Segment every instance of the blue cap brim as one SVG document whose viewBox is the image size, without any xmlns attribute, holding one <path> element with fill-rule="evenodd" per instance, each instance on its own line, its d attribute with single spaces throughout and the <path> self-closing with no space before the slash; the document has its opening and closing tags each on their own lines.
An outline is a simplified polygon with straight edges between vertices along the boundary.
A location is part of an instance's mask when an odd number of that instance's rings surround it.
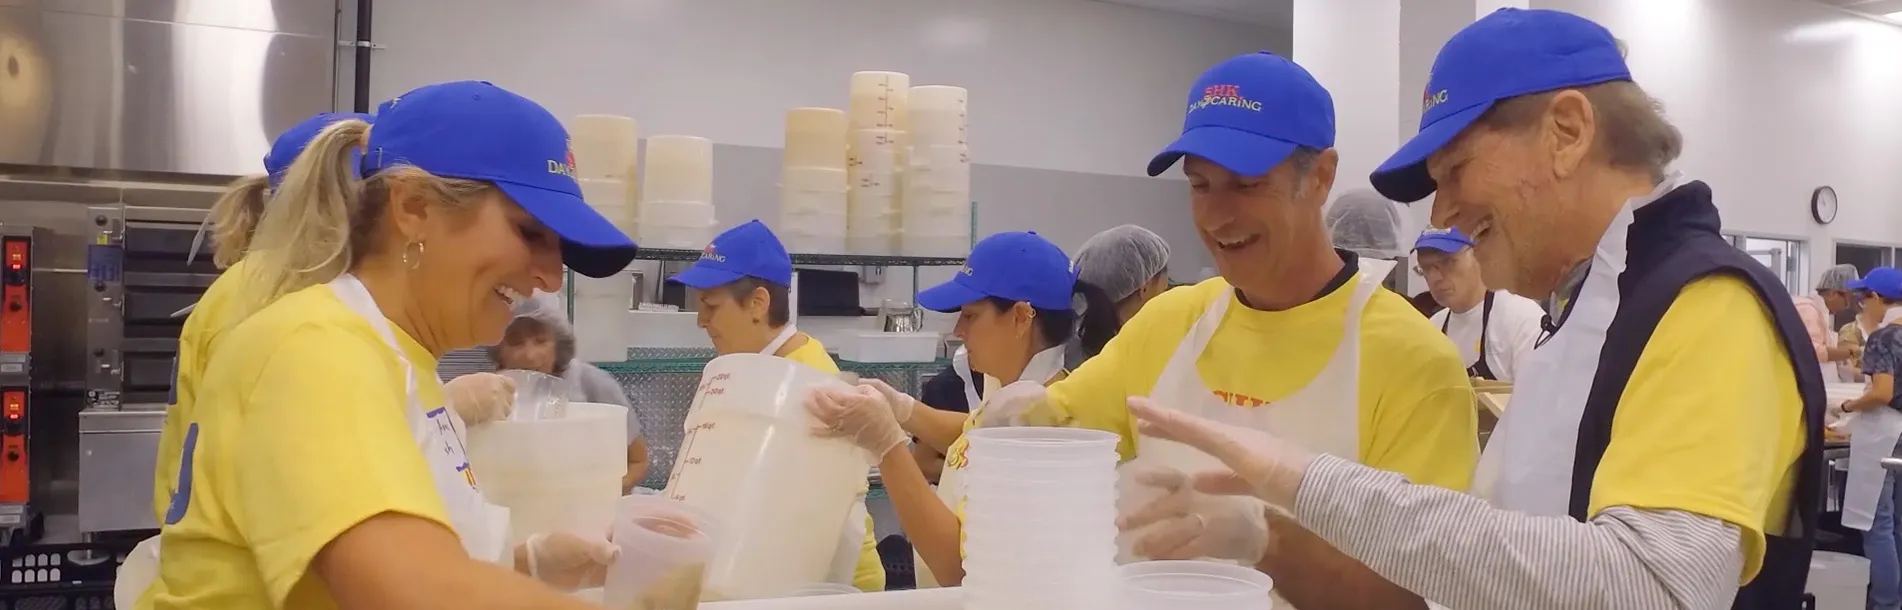
<svg viewBox="0 0 1902 610">
<path fill-rule="evenodd" d="M 1446 116 L 1425 127 L 1370 175 L 1370 183 L 1383 196 L 1402 203 L 1414 203 L 1432 195 L 1438 188 L 1427 170 L 1426 163 L 1429 157 L 1443 148 L 1493 106 L 1493 102 L 1489 101 Z"/>
<path fill-rule="evenodd" d="M 966 286 L 952 280 L 917 293 L 916 300 L 918 305 L 928 310 L 943 313 L 957 312 L 964 306 L 990 296 L 980 291 Z"/>
<path fill-rule="evenodd" d="M 577 273 L 590 278 L 605 278 L 620 272 L 634 260 L 637 252 L 636 243 L 580 198 L 572 194 L 496 180 L 495 185 L 518 205 L 561 238 L 563 263 Z"/>
<path fill-rule="evenodd" d="M 1867 290 L 1867 284 L 1861 279 L 1853 279 L 1846 282 L 1843 289 L 1850 291 Z"/>
<path fill-rule="evenodd" d="M 1461 252 L 1472 245 L 1455 240 L 1439 239 L 1433 240 L 1423 240 L 1416 243 L 1414 247 L 1413 251 L 1428 250 L 1451 254 Z"/>
<path fill-rule="evenodd" d="M 733 283 L 745 277 L 742 273 L 734 271 L 714 268 L 703 264 L 696 264 L 667 279 L 668 281 L 685 285 L 697 289 L 705 290 Z"/>
<path fill-rule="evenodd" d="M 1294 143 L 1228 127 L 1207 125 L 1191 128 L 1150 162 L 1147 169 L 1148 175 L 1157 176 L 1166 171 L 1185 155 L 1192 155 L 1203 158 L 1241 176 L 1253 177 L 1265 175 L 1293 152 L 1298 146 Z"/>
</svg>

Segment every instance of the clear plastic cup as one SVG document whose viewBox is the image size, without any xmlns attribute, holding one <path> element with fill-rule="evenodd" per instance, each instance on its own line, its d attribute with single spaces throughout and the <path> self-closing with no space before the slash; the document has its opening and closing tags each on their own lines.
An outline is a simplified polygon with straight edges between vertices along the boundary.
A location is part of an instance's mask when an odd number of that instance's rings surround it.
<svg viewBox="0 0 1902 610">
<path fill-rule="evenodd" d="M 964 512 L 967 516 L 972 511 L 1012 515 L 1019 514 L 1086 514 L 1096 511 L 1114 512 L 1111 498 L 1103 496 L 1082 496 L 1067 498 L 1035 499 L 1006 497 L 988 497 L 967 499 Z"/>
<path fill-rule="evenodd" d="M 1121 595 L 1128 610 L 1253 610 L 1269 607 L 1273 581 L 1269 576 L 1254 569 L 1222 563 L 1202 561 L 1148 561 L 1123 565 L 1118 568 Z"/>
<path fill-rule="evenodd" d="M 1113 472 L 1078 473 L 1065 478 L 1049 478 L 1039 477 L 1034 474 L 986 471 L 969 474 L 966 480 L 967 495 L 983 490 L 995 490 L 999 493 L 1014 495 L 1031 495 L 1046 496 L 1093 491 L 1100 493 L 1114 494 L 1116 490 L 1116 477 Z"/>
<path fill-rule="evenodd" d="M 1116 481 L 1115 464 L 1113 459 L 1069 462 L 1030 462 L 984 463 L 973 461 L 966 471 L 966 478 L 997 478 L 1016 480 L 1064 482 L 1085 482 Z"/>
<path fill-rule="evenodd" d="M 621 551 L 620 557 L 609 570 L 603 590 L 603 602 L 610 607 L 629 607 L 638 603 L 649 605 L 639 607 L 691 607 L 698 602 L 706 568 L 716 549 L 717 525 L 709 513 L 684 503 L 659 496 L 631 495 L 620 499 L 613 528 L 614 541 Z"/>
<path fill-rule="evenodd" d="M 565 379 L 529 370 L 511 369 L 497 372 L 515 383 L 514 406 L 509 419 L 513 421 L 534 421 L 548 419 L 560 419 L 566 417 L 571 395 L 571 386 Z"/>
<path fill-rule="evenodd" d="M 836 583 L 822 582 L 803 585 L 794 590 L 789 597 L 823 596 L 861 593 L 858 589 L 850 585 Z"/>
<path fill-rule="evenodd" d="M 965 433 L 969 443 L 968 452 L 974 464 L 979 460 L 1001 463 L 1016 460 L 1032 460 L 1055 461 L 1100 459 L 1105 452 L 1114 454 L 1120 438 L 1116 433 L 1089 429 L 1056 427 L 998 427 L 974 429 Z"/>
</svg>

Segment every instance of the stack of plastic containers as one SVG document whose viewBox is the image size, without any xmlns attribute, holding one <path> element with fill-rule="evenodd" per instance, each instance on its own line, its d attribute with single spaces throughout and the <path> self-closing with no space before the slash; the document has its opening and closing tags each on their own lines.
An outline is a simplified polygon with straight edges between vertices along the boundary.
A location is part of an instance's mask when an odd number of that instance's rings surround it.
<svg viewBox="0 0 1902 610">
<path fill-rule="evenodd" d="M 611 525 L 621 493 L 621 478 L 625 473 L 627 409 L 618 405 L 576 402 L 568 404 L 565 417 L 520 421 L 497 421 L 471 427 L 468 436 L 468 459 L 487 501 L 510 509 L 511 547 L 535 533 L 556 531 L 603 532 Z"/>
<path fill-rule="evenodd" d="M 781 208 L 777 233 L 789 251 L 797 253 L 846 253 L 848 197 L 847 142 L 848 120 L 845 112 L 829 108 L 794 108 L 787 113 L 780 196 Z"/>
<path fill-rule="evenodd" d="M 720 524 L 724 533 L 707 573 L 706 601 L 787 597 L 809 584 L 825 581 L 841 539 L 846 518 L 866 486 L 867 456 L 848 439 L 817 437 L 810 432 L 817 423 L 806 411 L 803 403 L 813 390 L 851 390 L 839 377 L 787 359 L 757 354 L 735 354 L 718 357 L 707 364 L 685 422 L 685 432 L 664 496 L 707 511 Z"/>
<path fill-rule="evenodd" d="M 874 71 L 853 73 L 850 83 L 848 171 L 849 176 L 847 249 L 851 254 L 890 255 L 898 250 L 900 184 L 900 172 L 906 161 L 907 142 L 904 130 L 908 120 L 909 76 L 903 73 Z"/>
<path fill-rule="evenodd" d="M 711 140 L 699 137 L 678 135 L 661 135 L 648 138 L 638 214 L 638 243 L 644 247 L 697 249 L 709 242 L 713 236 L 716 219 L 712 196 L 712 175 L 713 157 Z"/>
<path fill-rule="evenodd" d="M 629 117 L 609 115 L 578 115 L 569 120 L 566 126 L 569 132 L 571 149 L 574 155 L 572 170 L 581 187 L 584 200 L 627 233 L 633 234 L 636 218 L 635 195 L 639 147 L 637 122 Z"/>
<path fill-rule="evenodd" d="M 968 92 L 962 87 L 934 85 L 912 87 L 909 97 L 910 150 L 908 166 L 903 173 L 903 190 L 901 208 L 901 254 L 912 256 L 961 256 L 968 253 L 971 242 L 971 164 L 966 136 Z"/>
<path fill-rule="evenodd" d="M 1119 599 L 1123 601 L 1122 610 L 1262 610 L 1272 607 L 1271 594 L 1274 583 L 1269 576 L 1253 568 L 1206 561 L 1150 561 L 1124 565 L 1118 568 L 1121 585 Z"/>
<path fill-rule="evenodd" d="M 1109 432 L 1070 428 L 1010 427 L 978 429 L 965 433 L 969 440 L 964 529 L 965 610 L 1075 610 L 1112 608 L 1117 587 L 1114 540 L 1116 529 L 1114 508 L 1118 436 Z"/>
</svg>

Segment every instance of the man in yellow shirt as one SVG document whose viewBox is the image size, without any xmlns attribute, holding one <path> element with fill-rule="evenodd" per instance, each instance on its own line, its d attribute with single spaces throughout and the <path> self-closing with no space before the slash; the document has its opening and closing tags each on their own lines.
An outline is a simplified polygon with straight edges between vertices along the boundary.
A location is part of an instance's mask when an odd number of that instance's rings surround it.
<svg viewBox="0 0 1902 610">
<path fill-rule="evenodd" d="M 1371 176 L 1375 187 L 1397 201 L 1434 197 L 1433 223 L 1469 235 L 1486 284 L 1550 303 L 1545 336 L 1517 372 L 1514 395 L 1485 452 L 1472 496 L 1411 484 L 1405 477 L 1305 451 L 1280 438 L 1140 406 L 1145 429 L 1204 448 L 1235 470 L 1225 488 L 1293 508 L 1303 525 L 1388 578 L 1447 607 L 1479 609 L 1580 608 L 1796 608 L 1802 604 L 1821 492 L 1823 385 L 1804 327 L 1779 279 L 1725 239 L 1709 186 L 1673 175 L 1667 167 L 1683 148 L 1681 136 L 1632 78 L 1621 46 L 1604 27 L 1576 15 L 1546 10 L 1501 9 L 1457 33 L 1440 52 L 1429 80 L 1419 133 Z"/>
<path fill-rule="evenodd" d="M 791 287 L 794 272 L 789 252 L 765 224 L 755 219 L 721 233 L 705 248 L 698 262 L 668 280 L 698 290 L 697 322 L 707 332 L 718 354 L 755 353 L 777 355 L 835 375 L 841 371 L 818 340 L 798 330 L 791 320 Z M 885 573 L 878 554 L 870 514 L 863 516 L 864 525 L 852 585 L 868 593 L 885 589 Z"/>
<path fill-rule="evenodd" d="M 1183 134 L 1149 165 L 1149 174 L 1160 174 L 1180 162 L 1190 185 L 1191 212 L 1222 277 L 1170 291 L 1149 301 L 1100 354 L 1048 389 L 1049 412 L 1032 412 L 1028 420 L 1122 432 L 1124 457 L 1177 472 L 1200 467 L 1193 456 L 1169 455 L 1136 434 L 1125 402 L 1145 395 L 1168 407 L 1285 436 L 1309 448 L 1455 490 L 1466 490 L 1477 457 L 1476 412 L 1459 353 L 1401 296 L 1378 287 L 1394 263 L 1367 259 L 1333 247 L 1322 215 L 1338 162 L 1331 95 L 1303 69 L 1288 59 L 1264 52 L 1235 57 L 1209 70 L 1191 90 Z M 1275 577 L 1280 595 L 1300 608 L 1385 607 L 1420 602 L 1279 514 L 1266 518 L 1259 503 L 1202 502 L 1190 497 L 1197 493 L 1160 472 L 1146 479 L 1173 491 L 1167 500 L 1124 515 L 1123 526 L 1136 534 L 1135 555 L 1156 558 L 1214 557 L 1254 564 Z"/>
</svg>

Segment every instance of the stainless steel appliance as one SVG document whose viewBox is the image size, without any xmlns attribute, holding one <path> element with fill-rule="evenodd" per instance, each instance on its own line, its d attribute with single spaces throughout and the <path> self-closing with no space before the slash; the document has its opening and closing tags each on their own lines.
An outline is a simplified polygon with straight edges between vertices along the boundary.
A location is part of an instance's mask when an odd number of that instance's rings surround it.
<svg viewBox="0 0 1902 610">
<path fill-rule="evenodd" d="M 85 532 L 157 528 L 150 506 L 158 440 L 168 405 L 173 402 L 180 331 L 186 318 L 178 313 L 195 303 L 219 272 L 206 256 L 191 256 L 194 238 L 206 212 L 197 209 L 135 206 L 116 204 L 89 207 L 94 233 L 87 247 L 87 311 L 86 352 L 90 360 L 86 376 L 86 409 L 79 414 L 79 527 Z"/>
</svg>

